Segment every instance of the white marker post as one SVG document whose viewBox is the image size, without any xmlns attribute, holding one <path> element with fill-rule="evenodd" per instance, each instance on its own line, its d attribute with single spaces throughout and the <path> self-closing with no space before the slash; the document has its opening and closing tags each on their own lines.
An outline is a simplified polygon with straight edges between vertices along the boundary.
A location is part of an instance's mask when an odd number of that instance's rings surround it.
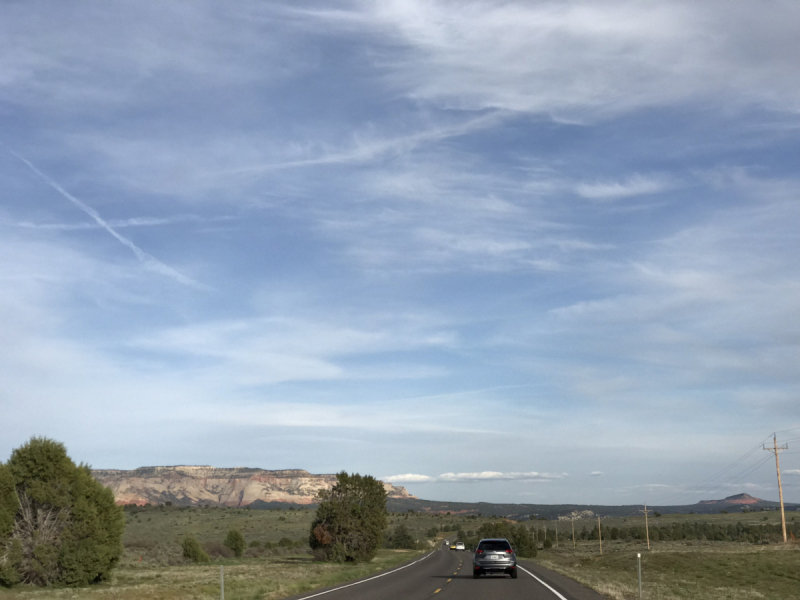
<svg viewBox="0 0 800 600">
<path fill-rule="evenodd" d="M 638 571 L 639 596 L 639 600 L 642 600 L 642 586 L 641 563 L 641 553 L 637 553 Z"/>
</svg>

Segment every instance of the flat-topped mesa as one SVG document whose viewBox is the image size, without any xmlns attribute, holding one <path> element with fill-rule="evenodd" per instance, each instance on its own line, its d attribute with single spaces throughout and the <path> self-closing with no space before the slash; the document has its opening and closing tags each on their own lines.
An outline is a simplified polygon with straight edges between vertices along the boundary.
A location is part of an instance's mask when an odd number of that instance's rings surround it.
<svg viewBox="0 0 800 600">
<path fill-rule="evenodd" d="M 302 469 L 268 470 L 244 467 L 228 468 L 182 465 L 143 467 L 131 470 L 101 469 L 93 471 L 95 478 L 113 491 L 117 504 L 160 504 L 168 501 L 178 505 L 206 504 L 230 506 L 245 506 L 257 501 L 270 502 L 284 502 L 304 505 L 313 503 L 319 490 L 332 488 L 337 476 L 330 474 L 312 474 Z M 384 486 L 390 498 L 415 498 L 404 488 L 384 482 Z"/>
</svg>

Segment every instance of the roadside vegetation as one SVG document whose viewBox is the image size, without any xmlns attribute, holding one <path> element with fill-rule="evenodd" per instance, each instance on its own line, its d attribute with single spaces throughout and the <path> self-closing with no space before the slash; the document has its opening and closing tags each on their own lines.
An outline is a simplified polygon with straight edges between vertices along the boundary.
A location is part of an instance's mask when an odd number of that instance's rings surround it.
<svg viewBox="0 0 800 600">
<path fill-rule="evenodd" d="M 559 539 L 555 540 L 555 523 L 551 521 L 535 522 L 540 550 L 535 562 L 572 578 L 613 600 L 638 600 L 637 554 L 641 554 L 644 597 L 650 600 L 702 599 L 707 600 L 784 600 L 800 597 L 800 545 L 790 539 L 793 532 L 796 540 L 800 531 L 800 514 L 786 513 L 790 544 L 782 544 L 779 514 L 775 511 L 753 512 L 734 514 L 702 515 L 672 515 L 650 518 L 650 551 L 647 547 L 644 517 L 602 519 L 603 554 L 600 554 L 597 521 L 575 521 L 576 539 L 573 546 L 571 521 L 559 521 Z"/>
<path fill-rule="evenodd" d="M 319 503 L 310 531 L 309 543 L 317 559 L 338 562 L 368 562 L 374 558 L 384 539 L 384 530 L 387 524 L 386 500 L 387 495 L 382 482 L 370 476 L 342 472 L 336 475 L 337 481 L 330 490 L 320 490 L 318 497 Z"/>
<path fill-rule="evenodd" d="M 94 479 L 88 466 L 77 465 L 71 460 L 62 444 L 45 438 L 32 438 L 28 443 L 14 450 L 6 464 L 0 464 L 0 584 L 7 586 L 21 583 L 39 586 L 80 586 L 107 579 L 122 554 L 123 515 L 121 509 L 115 504 L 113 494 Z"/>
<path fill-rule="evenodd" d="M 800 598 L 800 545 L 780 543 L 780 517 L 776 511 L 743 512 L 738 514 L 653 516 L 649 522 L 651 548 L 648 552 L 643 517 L 602 518 L 603 555 L 596 520 L 578 520 L 573 522 L 546 520 L 513 521 L 493 516 L 440 513 L 384 512 L 374 479 L 349 476 L 347 488 L 357 493 L 350 497 L 329 495 L 322 499 L 321 510 L 299 507 L 264 510 L 204 506 L 180 507 L 171 504 L 115 507 L 108 494 L 85 479 L 87 469 L 70 462 L 62 445 L 34 439 L 0 467 L 0 522 L 5 586 L 0 588 L 0 598 L 37 600 L 55 598 L 142 599 L 219 598 L 220 567 L 224 568 L 227 600 L 273 600 L 358 578 L 392 567 L 448 542 L 462 541 L 471 550 L 482 537 L 508 537 L 520 556 L 574 578 L 613 600 L 637 600 L 636 554 L 641 552 L 645 597 L 651 600 L 695 599 L 716 600 Z M 28 551 L 26 562 L 8 550 L 20 546 L 13 538 L 27 512 L 20 509 L 19 496 L 33 498 L 44 524 L 50 514 L 62 519 L 55 538 L 36 533 L 27 539 L 44 541 L 39 553 Z M 372 532 L 357 558 L 347 527 L 366 527 Z M 327 556 L 325 551 L 314 557 L 315 531 L 343 547 Z M 72 578 L 49 579 L 45 588 L 29 576 L 31 564 L 42 573 L 68 574 Z M 800 539 L 800 512 L 788 512 L 788 534 Z M 38 476 L 72 492 L 55 494 L 48 486 L 34 484 L 29 474 L 41 471 Z M 79 542 L 93 551 L 69 561 L 71 544 Z M 376 509 L 372 515 L 360 514 L 366 504 Z M 83 524 L 77 531 L 66 533 L 73 522 Z M 107 532 L 94 542 L 90 532 Z"/>
</svg>

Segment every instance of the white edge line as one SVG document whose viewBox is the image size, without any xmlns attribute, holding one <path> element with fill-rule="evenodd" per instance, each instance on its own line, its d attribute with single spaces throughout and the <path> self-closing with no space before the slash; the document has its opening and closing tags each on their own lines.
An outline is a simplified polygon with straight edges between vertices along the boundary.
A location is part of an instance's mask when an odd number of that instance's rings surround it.
<svg viewBox="0 0 800 600">
<path fill-rule="evenodd" d="M 539 582 L 546 587 L 561 600 L 569 600 L 566 598 L 552 587 L 544 581 L 526 569 L 522 567 L 518 563 L 517 567 L 531 576 Z"/>
<path fill-rule="evenodd" d="M 367 582 L 387 575 L 409 567 L 431 556 L 436 551 L 433 551 L 423 557 L 413 562 L 398 568 L 380 574 L 367 579 L 344 585 L 308 596 L 304 596 L 297 600 L 306 600 L 329 593 Z"/>
</svg>

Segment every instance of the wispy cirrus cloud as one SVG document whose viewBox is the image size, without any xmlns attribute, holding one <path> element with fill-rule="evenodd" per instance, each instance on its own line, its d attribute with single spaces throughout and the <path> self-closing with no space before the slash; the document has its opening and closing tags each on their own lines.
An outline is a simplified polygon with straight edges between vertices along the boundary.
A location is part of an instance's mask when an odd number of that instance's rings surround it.
<svg viewBox="0 0 800 600">
<path fill-rule="evenodd" d="M 601 181 L 589 183 L 580 183 L 575 186 L 575 190 L 578 195 L 586 199 L 603 201 L 659 193 L 674 188 L 677 184 L 665 176 L 655 176 L 635 175 L 623 181 Z"/>
<path fill-rule="evenodd" d="M 446 105 L 469 108 L 500 107 L 518 111 L 549 112 L 558 118 L 596 116 L 650 106 L 659 106 L 702 98 L 735 105 L 766 103 L 793 111 L 800 86 L 800 68 L 787 62 L 787 51 L 799 50 L 794 24 L 800 16 L 798 6 L 771 2 L 769 14 L 757 18 L 744 6 L 732 11 L 724 2 L 682 3 L 576 2 L 565 7 L 546 3 L 471 3 L 467 4 L 448 2 L 407 1 L 382 2 L 362 13 L 363 23 L 384 34 L 392 33 L 410 49 L 406 58 L 393 61 L 392 82 L 414 96 Z M 743 56 L 743 41 L 757 39 L 766 47 L 781 46 L 785 51 Z M 351 28 L 352 23 L 321 11 L 320 21 Z M 538 60 L 518 60 L 522 56 L 536 56 Z"/>
<path fill-rule="evenodd" d="M 166 226 L 180 224 L 205 224 L 232 221 L 239 218 L 232 216 L 206 216 L 186 214 L 167 217 L 136 217 L 125 219 L 107 219 L 106 224 L 115 229 L 134 227 L 147 227 Z M 16 224 L 17 227 L 30 229 L 63 231 L 105 229 L 102 225 L 96 222 L 92 223 L 85 222 L 81 223 L 36 223 L 23 221 Z"/>
<path fill-rule="evenodd" d="M 604 472 L 600 471 L 593 471 L 589 474 L 594 477 L 605 475 L 604 474 Z"/>
</svg>

